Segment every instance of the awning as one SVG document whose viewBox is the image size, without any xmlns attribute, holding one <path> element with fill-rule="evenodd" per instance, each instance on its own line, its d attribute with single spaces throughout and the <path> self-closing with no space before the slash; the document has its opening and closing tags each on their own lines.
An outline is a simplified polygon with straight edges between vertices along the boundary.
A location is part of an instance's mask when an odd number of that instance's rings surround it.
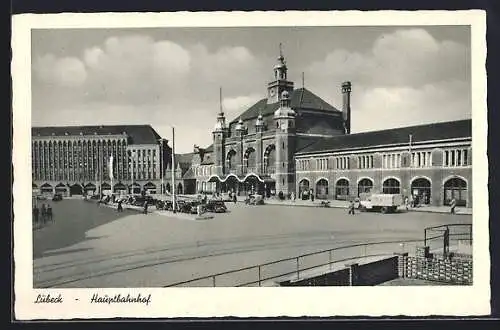
<svg viewBox="0 0 500 330">
<path fill-rule="evenodd" d="M 245 182 L 248 178 L 253 177 L 255 177 L 259 182 L 264 183 L 270 183 L 275 182 L 275 180 L 269 177 L 264 177 L 257 175 L 253 173 L 250 173 L 244 176 L 238 176 L 234 174 L 231 174 L 221 177 L 217 175 L 213 175 L 206 181 L 209 182 L 225 182 L 232 178 L 241 183 Z"/>
</svg>

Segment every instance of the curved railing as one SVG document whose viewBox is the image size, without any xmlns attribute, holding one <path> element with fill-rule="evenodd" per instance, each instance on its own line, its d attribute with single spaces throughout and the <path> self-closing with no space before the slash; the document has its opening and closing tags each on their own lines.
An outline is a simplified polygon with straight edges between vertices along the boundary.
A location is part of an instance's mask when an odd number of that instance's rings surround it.
<svg viewBox="0 0 500 330">
<path fill-rule="evenodd" d="M 414 252 L 417 246 L 422 246 L 425 240 L 398 240 L 396 241 L 388 241 L 364 243 L 350 245 L 309 253 L 294 257 L 286 258 L 253 266 L 245 267 L 234 270 L 219 273 L 170 284 L 163 287 L 186 286 L 238 287 L 245 286 L 260 286 L 267 284 L 271 281 L 275 282 L 293 279 L 299 279 L 308 272 L 316 271 L 316 273 L 320 271 L 326 272 L 331 271 L 340 264 L 351 260 L 373 258 L 393 255 L 396 253 L 403 253 Z M 450 241 L 458 241 L 458 239 L 451 234 Z"/>
</svg>

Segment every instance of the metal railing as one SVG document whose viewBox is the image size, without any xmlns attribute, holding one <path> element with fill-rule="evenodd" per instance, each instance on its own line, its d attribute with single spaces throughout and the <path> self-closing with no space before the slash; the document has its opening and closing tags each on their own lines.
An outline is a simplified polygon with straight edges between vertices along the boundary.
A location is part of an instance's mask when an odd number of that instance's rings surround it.
<svg viewBox="0 0 500 330">
<path fill-rule="evenodd" d="M 472 242 L 472 224 L 449 224 L 445 225 L 442 225 L 424 228 L 424 245 L 432 244 L 433 240 L 439 240 L 444 239 L 446 229 L 448 229 L 450 240 L 453 236 L 457 240 Z"/>
<path fill-rule="evenodd" d="M 297 280 L 308 273 L 333 271 L 334 265 L 347 261 L 372 257 L 381 257 L 394 255 L 394 253 L 414 251 L 418 244 L 422 244 L 423 240 L 399 240 L 397 241 L 389 241 L 365 243 L 344 246 L 295 256 L 257 265 L 200 277 L 167 285 L 164 287 L 185 286 L 239 287 L 248 286 L 262 286 L 265 282 L 274 281 Z"/>
</svg>

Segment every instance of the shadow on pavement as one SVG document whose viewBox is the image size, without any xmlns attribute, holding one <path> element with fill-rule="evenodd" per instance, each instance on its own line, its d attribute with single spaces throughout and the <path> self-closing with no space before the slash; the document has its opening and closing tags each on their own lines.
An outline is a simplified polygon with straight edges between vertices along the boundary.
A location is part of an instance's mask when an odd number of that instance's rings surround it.
<svg viewBox="0 0 500 330">
<path fill-rule="evenodd" d="M 33 258 L 36 259 L 44 256 L 47 251 L 59 249 L 81 242 L 88 239 L 97 239 L 86 237 L 85 233 L 89 230 L 111 222 L 129 215 L 138 213 L 132 210 L 125 210 L 119 213 L 114 209 L 102 205 L 100 206 L 93 202 L 87 202 L 80 200 L 69 199 L 58 202 L 44 201 L 44 204 L 50 204 L 53 210 L 53 222 L 49 225 L 37 230 L 33 231 Z"/>
</svg>

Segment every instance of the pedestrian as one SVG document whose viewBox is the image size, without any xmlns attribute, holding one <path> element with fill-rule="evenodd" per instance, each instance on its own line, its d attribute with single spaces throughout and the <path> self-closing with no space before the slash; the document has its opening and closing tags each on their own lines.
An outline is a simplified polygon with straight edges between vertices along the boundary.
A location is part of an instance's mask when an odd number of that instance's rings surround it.
<svg viewBox="0 0 500 330">
<path fill-rule="evenodd" d="M 450 212 L 451 214 L 455 214 L 456 202 L 455 198 L 452 198 L 451 202 L 450 203 Z"/>
<path fill-rule="evenodd" d="M 314 198 L 315 198 L 314 194 L 314 190 L 312 189 L 311 188 L 310 194 L 311 198 L 311 202 L 314 202 Z"/>
<path fill-rule="evenodd" d="M 52 221 L 53 217 L 52 216 L 52 208 L 49 203 L 47 206 L 46 212 L 47 214 L 47 219 L 51 221 Z"/>
<path fill-rule="evenodd" d="M 122 200 L 120 200 L 118 201 L 117 210 L 118 212 L 122 212 L 123 210 L 122 204 Z"/>
<path fill-rule="evenodd" d="M 46 208 L 45 204 L 42 204 L 41 209 L 41 218 L 42 222 L 45 222 L 46 220 Z"/>
<path fill-rule="evenodd" d="M 409 209 L 409 199 L 407 195 L 405 198 L 404 204 L 405 203 L 406 210 L 408 211 Z"/>
<path fill-rule="evenodd" d="M 147 214 L 148 204 L 147 199 L 144 203 L 143 208 L 143 213 L 146 214 Z"/>
<path fill-rule="evenodd" d="M 296 197 L 294 192 L 292 192 L 291 195 L 292 202 L 295 202 Z"/>
<path fill-rule="evenodd" d="M 235 205 L 237 201 L 237 199 L 236 194 L 233 194 L 233 201 Z"/>
<path fill-rule="evenodd" d="M 33 210 L 33 218 L 35 223 L 38 223 L 39 211 L 38 207 L 34 207 Z"/>
<path fill-rule="evenodd" d="M 348 214 L 353 215 L 355 214 L 355 205 L 353 200 L 351 200 L 349 204 L 349 207 Z"/>
</svg>

